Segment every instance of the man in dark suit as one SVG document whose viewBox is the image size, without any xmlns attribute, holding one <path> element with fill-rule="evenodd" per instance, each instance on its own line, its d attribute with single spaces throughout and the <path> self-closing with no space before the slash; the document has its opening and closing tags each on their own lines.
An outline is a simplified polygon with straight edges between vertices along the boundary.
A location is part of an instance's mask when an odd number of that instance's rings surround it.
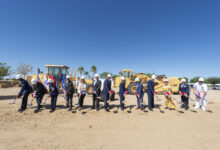
<svg viewBox="0 0 220 150">
<path fill-rule="evenodd" d="M 49 89 L 49 97 L 51 97 L 51 108 L 50 113 L 54 112 L 56 108 L 57 96 L 58 98 L 59 93 L 58 89 L 55 84 L 54 84 L 52 79 L 48 79 Z"/>
<path fill-rule="evenodd" d="M 34 87 L 35 92 L 36 91 L 34 95 L 35 98 L 36 96 L 36 100 L 38 105 L 36 109 L 33 111 L 36 113 L 40 110 L 41 106 L 41 103 L 44 96 L 47 91 L 47 90 L 41 82 L 40 82 L 36 79 L 32 79 L 31 82 Z"/>
<path fill-rule="evenodd" d="M 183 105 L 181 107 L 186 109 L 184 110 L 188 110 L 189 108 L 188 104 L 189 102 L 189 95 L 190 91 L 189 86 L 190 85 L 186 84 L 186 79 L 182 79 L 181 82 L 181 84 L 179 86 L 179 92 L 181 96 L 181 101 L 182 99 Z"/>
<path fill-rule="evenodd" d="M 19 92 L 17 97 L 20 98 L 23 96 L 22 100 L 22 104 L 21 107 L 18 111 L 19 112 L 23 112 L 25 109 L 26 111 L 28 99 L 29 94 L 32 92 L 32 88 L 27 81 L 23 79 L 21 75 L 16 75 L 16 79 L 20 81 L 21 88 L 20 92 Z"/>
<path fill-rule="evenodd" d="M 67 110 L 70 111 L 72 110 L 72 101 L 74 92 L 73 81 L 72 83 L 70 75 L 67 75 L 66 78 L 65 90 L 66 102 L 66 107 L 70 109 Z"/>
<path fill-rule="evenodd" d="M 154 106 L 154 84 L 155 86 L 154 81 L 156 78 L 156 76 L 154 75 L 152 75 L 152 78 L 148 81 L 147 86 L 148 101 L 148 108 L 151 112 L 153 110 Z"/>
<path fill-rule="evenodd" d="M 108 74 L 107 78 L 104 82 L 104 85 L 102 93 L 103 93 L 104 102 L 104 106 L 106 111 L 109 111 L 109 106 L 108 102 L 110 98 L 111 84 L 111 74 Z"/>
<path fill-rule="evenodd" d="M 93 95 L 93 105 L 92 109 L 95 109 L 96 106 L 96 110 L 99 111 L 99 103 L 100 99 L 97 98 L 100 96 L 101 92 L 101 81 L 99 80 L 99 76 L 97 73 L 95 76 L 95 80 L 93 82 L 93 87 L 92 91 Z"/>
<path fill-rule="evenodd" d="M 123 112 L 124 108 L 124 104 L 123 101 L 125 100 L 125 96 L 124 96 L 126 91 L 125 86 L 125 78 L 123 77 L 121 77 L 121 82 L 119 86 L 119 90 L 120 102 L 120 107 Z"/>
</svg>

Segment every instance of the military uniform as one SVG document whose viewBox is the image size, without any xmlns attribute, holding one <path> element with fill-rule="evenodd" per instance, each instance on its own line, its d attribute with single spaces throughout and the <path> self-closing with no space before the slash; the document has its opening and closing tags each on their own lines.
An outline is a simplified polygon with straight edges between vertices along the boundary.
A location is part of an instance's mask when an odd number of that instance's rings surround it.
<svg viewBox="0 0 220 150">
<path fill-rule="evenodd" d="M 200 103 L 202 103 L 201 106 L 203 111 L 207 110 L 206 109 L 207 101 L 207 93 L 205 96 L 205 92 L 206 94 L 208 90 L 208 88 L 207 84 L 201 84 L 198 82 L 194 84 L 194 88 L 196 93 L 196 104 L 195 108 L 197 109 L 200 108 Z"/>
<path fill-rule="evenodd" d="M 179 86 L 179 92 L 181 93 L 185 93 L 183 94 L 185 95 L 181 94 L 181 101 L 182 101 L 184 105 L 182 106 L 185 107 L 187 110 L 189 106 L 188 107 L 189 99 L 189 93 L 190 93 L 189 89 L 189 85 L 185 83 L 181 83 Z"/>
</svg>

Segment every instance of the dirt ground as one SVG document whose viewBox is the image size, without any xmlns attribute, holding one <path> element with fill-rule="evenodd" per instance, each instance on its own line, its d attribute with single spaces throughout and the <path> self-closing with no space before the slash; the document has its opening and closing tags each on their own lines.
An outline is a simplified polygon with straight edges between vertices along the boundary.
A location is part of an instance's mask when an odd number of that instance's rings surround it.
<svg viewBox="0 0 220 150">
<path fill-rule="evenodd" d="M 119 108 L 119 100 L 112 101 L 110 112 L 105 112 L 103 109 L 98 112 L 89 109 L 92 103 L 92 96 L 86 96 L 85 103 L 85 109 L 80 111 L 76 110 L 69 112 L 64 106 L 65 102 L 62 96 L 59 96 L 57 109 L 53 114 L 49 113 L 49 101 L 38 114 L 34 114 L 34 110 L 36 106 L 35 100 L 33 106 L 28 108 L 26 112 L 20 113 L 17 112 L 22 100 L 17 100 L 15 104 L 10 104 L 14 95 L 19 92 L 19 88 L 8 88 L 6 89 L 0 89 L 0 97 L 5 100 L 0 100 L 0 150 L 68 150 L 72 149 L 77 150 L 114 150 L 136 150 L 152 150 L 156 149 L 171 150 L 188 150 L 192 149 L 199 150 L 216 150 L 220 149 L 220 91 L 209 91 L 208 103 L 206 112 L 199 110 L 194 110 L 193 105 L 196 101 L 190 101 L 190 109 L 186 111 L 180 107 L 181 104 L 176 103 L 177 107 L 177 111 L 164 110 L 164 101 L 159 101 L 155 100 L 156 107 L 153 112 L 149 111 L 146 107 L 144 111 L 136 110 L 136 100 L 135 96 L 126 96 L 126 110 L 122 112 Z M 74 97 L 74 105 L 78 99 Z M 143 100 L 147 101 L 147 94 Z M 176 99 L 181 99 L 177 94 Z M 32 97 L 29 97 L 29 104 Z M 163 96 L 158 96 L 163 100 Z M 100 106 L 103 107 L 103 101 Z M 194 96 L 190 97 L 194 100 Z"/>
</svg>

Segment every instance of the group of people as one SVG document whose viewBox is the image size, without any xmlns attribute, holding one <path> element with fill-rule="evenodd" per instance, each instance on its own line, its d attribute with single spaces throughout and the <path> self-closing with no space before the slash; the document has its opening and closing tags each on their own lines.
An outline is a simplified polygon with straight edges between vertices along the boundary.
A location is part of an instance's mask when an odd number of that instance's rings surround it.
<svg viewBox="0 0 220 150">
<path fill-rule="evenodd" d="M 22 97 L 22 101 L 21 108 L 17 111 L 22 112 L 27 109 L 27 105 L 28 97 L 33 91 L 36 91 L 32 94 L 35 99 L 36 97 L 37 106 L 34 112 L 37 113 L 41 109 L 41 105 L 43 98 L 47 91 L 45 87 L 41 82 L 36 79 L 31 79 L 31 83 L 33 86 L 33 90 L 27 81 L 23 79 L 21 75 L 17 75 L 16 79 L 20 81 L 21 89 L 17 97 L 20 98 Z M 100 96 L 102 96 L 104 103 L 104 107 L 105 111 L 109 111 L 110 96 L 115 92 L 112 89 L 112 85 L 111 74 L 108 74 L 107 78 L 104 82 L 104 86 L 102 90 L 101 89 L 102 84 L 97 73 L 93 81 L 92 92 L 93 103 L 91 109 L 96 109 L 98 112 L 100 108 L 99 102 L 100 104 Z M 78 108 L 79 110 L 83 109 L 84 99 L 86 95 L 87 89 L 87 85 L 85 81 L 85 77 L 83 75 L 80 79 L 80 81 L 77 85 L 77 90 L 74 89 L 74 85 L 69 75 L 66 76 L 66 82 L 64 88 L 64 95 L 66 102 L 67 111 L 71 111 L 73 106 L 73 96 L 75 91 L 77 91 L 78 99 Z M 196 103 L 194 108 L 196 109 L 200 108 L 200 104 L 203 111 L 207 110 L 206 109 L 207 99 L 207 93 L 208 87 L 204 82 L 204 78 L 200 77 L 198 83 L 194 84 L 193 93 L 196 97 Z M 172 89 L 169 84 L 169 80 L 165 78 L 164 82 L 163 93 L 165 97 L 165 109 L 169 109 L 172 110 L 176 109 L 175 102 L 174 104 Z M 179 93 L 181 96 L 182 105 L 181 107 L 188 111 L 189 107 L 190 88 L 185 79 L 182 79 L 179 88 Z M 155 107 L 154 100 L 154 96 L 158 94 L 154 89 L 156 76 L 152 75 L 151 79 L 147 82 L 147 90 L 146 90 L 148 97 L 148 108 L 151 112 Z M 57 98 L 59 94 L 59 90 L 54 83 L 53 79 L 48 79 L 49 89 L 49 94 L 47 98 L 51 97 L 51 113 L 55 111 L 56 107 Z M 144 94 L 145 92 L 142 84 L 139 78 L 135 78 L 136 85 L 136 89 L 135 93 L 137 100 L 137 109 L 144 110 Z M 121 82 L 119 86 L 120 107 L 122 111 L 126 108 L 124 104 L 126 97 L 128 93 L 125 86 L 126 82 L 124 77 L 121 77 Z"/>
</svg>

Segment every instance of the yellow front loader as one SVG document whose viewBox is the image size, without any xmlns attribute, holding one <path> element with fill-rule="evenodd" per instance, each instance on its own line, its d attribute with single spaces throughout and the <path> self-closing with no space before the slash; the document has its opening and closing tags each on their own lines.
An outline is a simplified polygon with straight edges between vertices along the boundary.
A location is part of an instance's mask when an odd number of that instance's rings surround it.
<svg viewBox="0 0 220 150">
<path fill-rule="evenodd" d="M 142 83 L 144 88 L 144 91 L 146 91 L 147 87 L 147 83 L 150 79 L 150 77 L 143 73 L 133 74 L 131 69 L 122 69 L 120 73 L 120 76 L 115 78 L 114 84 L 114 88 L 118 88 L 121 81 L 121 77 L 123 76 L 125 78 L 126 82 L 126 86 L 125 86 L 129 94 L 134 95 L 135 93 L 136 88 L 135 79 L 136 78 L 138 77 Z M 167 77 L 163 75 L 161 76 L 157 76 L 157 79 L 155 81 L 155 91 L 159 93 L 162 93 L 163 90 L 162 89 L 164 85 L 164 81 L 166 78 Z M 178 90 L 180 82 L 178 78 L 179 77 L 172 77 L 168 79 L 169 81 L 169 83 L 172 88 L 173 93 L 178 93 Z"/>
</svg>

